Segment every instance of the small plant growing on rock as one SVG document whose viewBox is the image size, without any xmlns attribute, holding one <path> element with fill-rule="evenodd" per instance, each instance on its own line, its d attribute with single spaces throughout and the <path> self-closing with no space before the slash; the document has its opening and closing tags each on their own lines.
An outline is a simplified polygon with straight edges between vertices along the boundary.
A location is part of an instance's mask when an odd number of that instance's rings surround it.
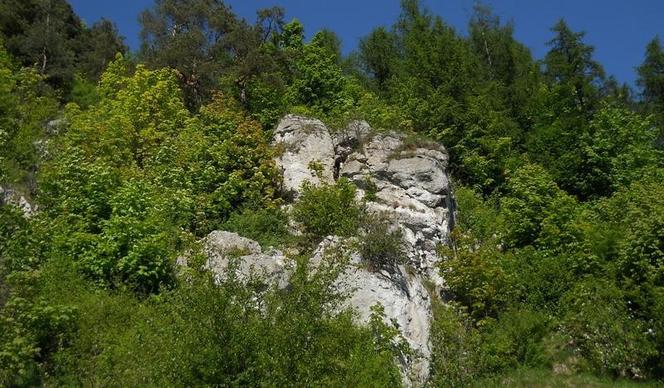
<svg viewBox="0 0 664 388">
<path fill-rule="evenodd" d="M 420 148 L 422 149 L 437 150 L 441 148 L 440 144 L 420 134 L 411 133 L 402 138 L 402 144 L 392 152 L 388 159 L 399 159 L 411 157 L 416 155 L 416 150 Z"/>
<path fill-rule="evenodd" d="M 365 200 L 375 202 L 378 198 L 377 199 L 377 194 L 378 188 L 374 180 L 370 177 L 369 177 L 365 179 Z"/>
<path fill-rule="evenodd" d="M 377 271 L 384 269 L 389 271 L 397 265 L 405 263 L 406 256 L 404 250 L 403 234 L 401 229 L 392 227 L 392 222 L 385 214 L 377 214 L 368 216 L 363 223 L 362 227 L 364 234 L 359 250 L 362 257 L 366 260 L 370 270 Z"/>
<path fill-rule="evenodd" d="M 318 160 L 314 161 L 313 160 L 308 163 L 308 168 L 318 179 L 322 179 L 324 168 L 322 162 Z"/>
<path fill-rule="evenodd" d="M 243 236 L 254 240 L 260 243 L 262 247 L 275 246 L 281 246 L 287 243 L 290 238 L 287 226 L 288 224 L 288 215 L 282 210 L 278 208 L 266 208 L 264 209 L 246 209 L 240 212 L 232 213 L 228 220 L 222 225 L 222 229 L 238 233 Z"/>
</svg>

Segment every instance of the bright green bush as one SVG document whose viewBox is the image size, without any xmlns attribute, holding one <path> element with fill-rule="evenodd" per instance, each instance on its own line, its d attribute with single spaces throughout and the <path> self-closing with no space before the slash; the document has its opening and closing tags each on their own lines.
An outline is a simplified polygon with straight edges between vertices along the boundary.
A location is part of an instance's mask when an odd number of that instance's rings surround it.
<svg viewBox="0 0 664 388">
<path fill-rule="evenodd" d="M 353 235 L 358 230 L 362 209 L 355 199 L 356 187 L 347 180 L 342 178 L 334 184 L 323 184 L 319 186 L 315 186 L 306 181 L 303 185 L 301 195 L 293 210 L 293 218 L 302 225 L 303 230 L 312 240 L 319 240 L 329 235 L 348 236 Z"/>
<path fill-rule="evenodd" d="M 283 244 L 289 240 L 288 222 L 288 216 L 284 211 L 278 208 L 267 208 L 258 210 L 246 209 L 240 212 L 233 213 L 226 222 L 222 225 L 222 229 L 235 232 L 259 242 L 264 247 L 273 246 L 277 247 Z"/>
<path fill-rule="evenodd" d="M 506 194 L 501 200 L 501 211 L 504 216 L 506 229 L 505 241 L 509 246 L 522 247 L 534 243 L 539 237 L 547 217 L 558 217 L 559 214 L 569 218 L 574 210 L 574 200 L 570 198 L 561 190 L 557 186 L 546 170 L 542 167 L 537 165 L 526 165 L 518 170 L 508 179 L 506 187 Z"/>
<path fill-rule="evenodd" d="M 470 315 L 478 321 L 488 318 L 494 317 L 510 302 L 516 291 L 514 287 L 514 273 L 509 269 L 514 259 L 511 253 L 503 253 L 498 248 L 498 239 L 491 239 L 479 244 L 472 236 L 457 228 L 451 235 L 450 247 L 441 247 L 439 252 L 444 259 L 440 265 L 442 275 L 455 299 L 468 308 Z"/>
</svg>

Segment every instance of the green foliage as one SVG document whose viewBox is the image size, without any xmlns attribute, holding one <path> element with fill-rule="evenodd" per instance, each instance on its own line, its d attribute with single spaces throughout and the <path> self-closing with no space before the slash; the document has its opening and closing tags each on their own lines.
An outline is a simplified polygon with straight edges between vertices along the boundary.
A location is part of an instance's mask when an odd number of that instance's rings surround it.
<svg viewBox="0 0 664 388">
<path fill-rule="evenodd" d="M 502 253 L 498 248 L 498 241 L 494 238 L 484 241 L 478 248 L 476 239 L 460 230 L 455 230 L 451 236 L 451 248 L 443 247 L 439 252 L 445 259 L 441 264 L 441 274 L 446 280 L 456 299 L 469 308 L 469 312 L 474 319 L 479 320 L 496 316 L 499 311 L 505 306 L 510 297 L 514 292 L 512 275 L 507 268 L 512 260 L 511 255 Z"/>
<path fill-rule="evenodd" d="M 294 220 L 301 224 L 304 231 L 310 239 L 317 241 L 329 235 L 348 236 L 355 234 L 359 226 L 362 209 L 355 199 L 356 187 L 346 179 L 340 179 L 334 185 L 326 184 L 315 186 L 307 181 L 303 185 L 300 198 L 293 208 L 293 214 Z"/>
<path fill-rule="evenodd" d="M 257 241 L 264 247 L 272 246 L 278 247 L 289 241 L 288 222 L 288 216 L 283 210 L 276 208 L 267 208 L 255 210 L 247 209 L 240 212 L 232 213 L 226 222 L 222 225 L 222 229 L 239 233 L 241 235 Z"/>
<path fill-rule="evenodd" d="M 593 192 L 597 195 L 605 196 L 622 187 L 628 186 L 632 182 L 645 175 L 649 175 L 651 169 L 662 166 L 662 154 L 654 148 L 654 144 L 657 134 L 649 121 L 632 112 L 606 104 L 602 105 L 590 124 L 593 135 L 586 147 L 586 159 L 588 176 L 584 177 L 588 183 L 587 192 Z"/>
<path fill-rule="evenodd" d="M 495 373 L 511 369 L 520 365 L 532 367 L 546 365 L 548 361 L 543 339 L 549 334 L 549 319 L 545 313 L 524 309 L 513 308 L 502 312 L 497 321 L 491 321 L 483 330 L 483 339 L 479 351 L 482 356 L 482 366 L 485 373 Z"/>
<path fill-rule="evenodd" d="M 441 248 L 441 254 L 447 259 L 440 264 L 451 295 L 469 312 L 470 326 L 445 327 L 446 336 L 457 336 L 461 344 L 479 336 L 477 348 L 471 353 L 474 369 L 463 370 L 468 379 L 499 373 L 520 366 L 540 367 L 549 366 L 572 373 L 590 372 L 617 377 L 641 378 L 658 375 L 660 337 L 656 334 L 659 327 L 661 288 L 660 269 L 661 219 L 659 179 L 648 176 L 617 192 L 613 197 L 583 208 L 554 185 L 539 166 L 525 166 L 509 180 L 498 210 L 463 188 L 457 189 L 458 206 L 468 213 L 461 213 L 449 247 Z M 506 239 L 517 236 L 514 231 L 536 230 L 532 235 L 525 235 L 532 245 L 524 246 L 523 242 L 504 247 L 500 245 L 502 229 Z M 437 342 L 434 359 L 445 357 L 451 346 Z M 459 371 L 444 363 L 437 366 L 453 376 Z M 464 316 L 457 312 L 456 320 Z"/>
<path fill-rule="evenodd" d="M 597 91 L 595 83 L 604 77 L 604 71 L 601 65 L 592 59 L 593 47 L 582 43 L 584 33 L 574 33 L 561 18 L 551 30 L 557 35 L 549 42 L 551 48 L 544 60 L 545 68 L 544 75 L 552 82 L 556 82 L 564 88 L 569 90 L 568 98 L 575 100 L 572 106 L 583 112 L 592 109 L 593 105 L 597 100 Z"/>
<path fill-rule="evenodd" d="M 11 274 L 7 280 L 13 291 L 0 310 L 0 384 L 7 386 L 14 386 L 37 385 L 42 384 L 43 372 L 52 369 L 52 358 L 55 353 L 65 348 L 73 337 L 76 329 L 76 310 L 70 306 L 60 305 L 53 305 L 42 299 L 32 300 L 35 293 L 34 287 L 37 275 L 30 271 L 19 271 Z"/>
<path fill-rule="evenodd" d="M 477 351 L 482 342 L 481 333 L 473 326 L 473 322 L 464 310 L 453 304 L 443 306 L 440 302 L 434 301 L 434 316 L 431 329 L 432 354 L 431 381 L 431 386 L 460 386 L 467 385 L 481 374 L 482 370 L 480 362 L 480 355 Z"/>
<path fill-rule="evenodd" d="M 609 377 L 600 377 L 586 373 L 579 373 L 571 374 L 559 373 L 547 368 L 519 368 L 502 375 L 475 380 L 471 386 L 476 387 L 499 387 L 503 386 L 520 387 L 528 387 L 539 386 L 543 384 L 550 386 L 580 386 L 597 388 L 622 387 L 639 387 L 651 385 L 655 386 L 659 383 L 644 384 L 643 382 L 634 381 L 627 379 L 616 379 Z"/>
<path fill-rule="evenodd" d="M 99 90 L 100 101 L 85 111 L 72 104 L 67 109 L 68 132 L 57 143 L 57 155 L 44 167 L 41 175 L 42 201 L 50 218 L 67 225 L 63 238 L 63 250 L 74 258 L 80 271 L 101 284 L 116 288 L 127 287 L 143 295 L 157 292 L 173 282 L 173 261 L 187 232 L 202 234 L 221 224 L 234 210 L 243 206 L 258 207 L 273 204 L 278 178 L 267 140 L 259 126 L 245 118 L 232 103 L 219 96 L 194 119 L 184 107 L 175 78 L 170 70 L 150 71 L 139 65 L 132 75 L 124 58 L 119 57 L 103 75 Z"/>
<path fill-rule="evenodd" d="M 396 267 L 396 265 L 405 263 L 406 259 L 404 248 L 403 234 L 401 230 L 393 226 L 394 222 L 387 215 L 375 214 L 364 216 L 361 225 L 363 233 L 359 251 L 363 259 L 368 262 L 370 270 L 377 271 L 383 269 L 390 270 Z"/>
<path fill-rule="evenodd" d="M 413 352 L 405 339 L 401 335 L 396 322 L 386 323 L 385 309 L 381 304 L 377 304 L 370 307 L 371 313 L 368 325 L 373 334 L 375 343 L 375 349 L 383 355 L 387 356 L 392 355 L 403 360 L 409 360 L 413 356 Z M 393 374 L 395 371 L 388 371 L 387 377 L 395 381 L 400 377 Z"/>
<path fill-rule="evenodd" d="M 18 69 L 5 49 L 0 39 L 0 182 L 24 185 L 30 184 L 33 177 L 29 175 L 40 158 L 36 143 L 45 137 L 44 125 L 46 120 L 54 118 L 57 112 L 57 104 L 54 98 L 47 92 L 43 90 L 43 77 L 33 70 L 28 68 Z"/>
<path fill-rule="evenodd" d="M 507 194 L 501 201 L 501 206 L 505 219 L 506 228 L 505 241 L 510 246 L 526 246 L 537 241 L 543 228 L 565 228 L 566 220 L 573 216 L 575 209 L 575 201 L 560 190 L 548 174 L 545 169 L 537 165 L 526 165 L 515 172 L 506 184 Z M 565 217 L 558 219 L 558 212 Z"/>
<path fill-rule="evenodd" d="M 360 55 L 360 59 L 365 69 L 376 82 L 379 87 L 384 88 L 387 82 L 396 71 L 397 61 L 397 38 L 394 34 L 389 32 L 383 27 L 379 27 L 374 30 L 366 37 L 361 40 L 359 45 Z"/>
<path fill-rule="evenodd" d="M 8 50 L 25 66 L 34 66 L 39 73 L 47 78 L 53 86 L 67 89 L 73 79 L 74 60 L 76 55 L 76 43 L 82 32 L 83 28 L 82 23 L 69 4 L 63 0 L 52 1 L 48 2 L 36 0 L 26 1 L 12 1 L 2 2 L 1 14 L 8 16 L 3 18 L 0 30 L 7 41 Z"/>
<path fill-rule="evenodd" d="M 589 279 L 579 283 L 565 297 L 562 302 L 566 310 L 561 325 L 561 331 L 569 338 L 568 346 L 573 347 L 573 353 L 581 355 L 589 364 L 590 370 L 614 376 L 640 378 L 644 377 L 647 360 L 656 353 L 654 345 L 648 337 L 652 336 L 640 321 L 631 318 L 622 293 L 615 285 L 603 280 Z"/>
<path fill-rule="evenodd" d="M 0 14 L 4 15 L 0 21 L 0 34 L 4 36 L 8 50 L 23 66 L 32 67 L 52 86 L 58 89 L 64 99 L 69 99 L 76 72 L 81 73 L 95 81 L 107 64 L 118 52 L 124 53 L 127 49 L 113 24 L 104 18 L 87 29 L 81 20 L 74 12 L 70 4 L 63 0 L 7 0 L 0 3 Z"/>
<path fill-rule="evenodd" d="M 141 25 L 141 56 L 148 65 L 156 69 L 168 67 L 177 70 L 189 106 L 193 111 L 209 100 L 212 87 L 220 76 L 225 65 L 230 64 L 230 50 L 240 44 L 235 39 L 240 38 L 239 30 L 248 27 L 233 14 L 228 6 L 221 1 L 189 1 L 185 7 L 172 0 L 159 0 L 149 9 L 142 12 L 139 18 Z"/>
<path fill-rule="evenodd" d="M 86 109 L 94 105 L 98 102 L 99 98 L 97 91 L 96 85 L 89 81 L 78 75 L 75 76 L 73 86 L 72 85 L 71 98 L 72 102 L 84 109 Z"/>
<path fill-rule="evenodd" d="M 87 78 L 92 81 L 98 81 L 101 75 L 106 69 L 109 63 L 115 58 L 118 53 L 125 54 L 128 52 L 128 48 L 124 43 L 124 38 L 120 36 L 116 25 L 111 21 L 105 18 L 102 18 L 94 23 L 91 27 L 84 30 L 78 47 L 79 53 L 77 57 L 77 70 Z M 77 80 L 75 80 L 72 96 L 73 98 Z"/>
<path fill-rule="evenodd" d="M 195 274 L 177 288 L 142 302 L 122 293 L 92 293 L 79 288 L 75 301 L 85 313 L 80 320 L 80 328 L 71 346 L 60 355 L 62 370 L 50 380 L 55 384 L 188 385 L 231 384 L 288 385 L 400 386 L 400 375 L 393 361 L 396 354 L 391 342 L 394 333 L 384 326 L 357 327 L 353 324 L 351 312 L 336 310 L 345 297 L 336 293 L 333 284 L 345 262 L 342 258 L 328 257 L 315 274 L 305 272 L 306 265 L 299 266 L 288 290 L 269 289 L 260 295 L 262 303 L 256 303 L 257 290 L 232 279 L 218 284 L 206 273 Z M 60 292 L 58 298 L 69 298 L 69 293 Z"/>
<path fill-rule="evenodd" d="M 336 64 L 334 53 L 330 53 L 323 40 L 324 35 L 319 33 L 314 36 L 311 42 L 303 47 L 301 54 L 294 63 L 295 75 L 293 83 L 288 86 L 286 99 L 290 106 L 304 105 L 315 112 L 319 112 L 323 114 L 328 114 L 346 104 L 347 98 L 344 94 L 346 79 L 342 77 L 341 70 Z"/>
<path fill-rule="evenodd" d="M 655 112 L 660 119 L 664 111 L 664 51 L 662 48 L 659 36 L 656 36 L 646 47 L 645 57 L 644 61 L 637 69 L 638 76 L 637 85 L 641 88 L 642 94 L 646 104 L 646 110 Z"/>
</svg>

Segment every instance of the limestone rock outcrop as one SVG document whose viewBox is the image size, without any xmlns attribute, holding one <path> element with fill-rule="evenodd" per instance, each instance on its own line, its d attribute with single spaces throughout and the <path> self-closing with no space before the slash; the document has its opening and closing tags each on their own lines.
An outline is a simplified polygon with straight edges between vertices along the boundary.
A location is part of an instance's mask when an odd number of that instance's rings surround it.
<svg viewBox="0 0 664 388">
<path fill-rule="evenodd" d="M 360 188 L 365 197 L 368 191 L 372 191 L 372 199 L 367 201 L 367 209 L 371 212 L 387 213 L 402 230 L 407 244 L 408 261 L 416 269 L 430 278 L 438 288 L 444 284 L 436 269 L 439 258 L 436 252 L 438 244 L 446 243 L 454 221 L 454 204 L 447 172 L 448 157 L 443 147 L 435 144 L 409 144 L 404 135 L 393 133 L 385 133 L 366 137 L 358 140 L 360 147 L 349 155 L 339 167 L 339 176 L 348 178 Z"/>
<path fill-rule="evenodd" d="M 280 288 L 284 288 L 288 285 L 288 281 L 295 267 L 294 261 L 286 256 L 280 251 L 272 249 L 264 253 L 258 243 L 234 233 L 225 231 L 213 231 L 204 240 L 204 251 L 208 257 L 207 268 L 211 270 L 219 280 L 223 280 L 228 274 L 228 269 L 232 268 L 239 279 L 246 280 L 253 276 L 259 277 L 264 281 L 275 284 Z M 231 262 L 236 265 L 231 266 Z"/>
<path fill-rule="evenodd" d="M 358 200 L 365 202 L 367 211 L 385 215 L 403 232 L 406 263 L 391 268 L 372 271 L 363 257 L 342 238 L 330 236 L 321 242 L 309 260 L 310 269 L 316 271 L 316 265 L 324 260 L 325 252 L 333 247 L 345 249 L 350 261 L 335 283 L 339 290 L 348 293 L 347 307 L 355 309 L 361 322 L 366 323 L 370 320 L 372 306 L 379 304 L 383 305 L 386 322 L 394 325 L 414 352 L 415 357 L 400 360 L 405 384 L 419 386 L 425 383 L 429 373 L 430 355 L 431 298 L 437 297 L 438 291 L 444 283 L 437 270 L 438 261 L 437 246 L 446 242 L 454 221 L 454 203 L 447 171 L 448 157 L 444 148 L 436 144 L 412 139 L 400 133 L 373 131 L 366 122 L 352 122 L 345 130 L 332 134 L 321 121 L 289 115 L 280 122 L 275 132 L 273 144 L 280 152 L 275 162 L 283 173 L 283 191 L 296 202 L 303 183 L 307 181 L 314 185 L 333 182 L 341 178 L 348 179 L 358 187 Z M 205 240 L 205 251 L 208 257 L 208 266 L 221 280 L 232 268 L 239 278 L 248 278 L 255 274 L 281 288 L 287 287 L 296 265 L 294 260 L 278 250 L 263 251 L 258 243 L 230 232 L 214 231 Z M 425 283 L 434 284 L 434 290 L 426 289 Z"/>
<path fill-rule="evenodd" d="M 431 317 L 431 302 L 430 297 L 419 276 L 408 273 L 403 265 L 398 266 L 389 271 L 369 271 L 364 258 L 341 238 L 330 236 L 319 244 L 309 261 L 310 271 L 315 272 L 323 261 L 336 254 L 334 250 L 341 249 L 349 259 L 348 264 L 335 281 L 336 290 L 349 296 L 343 307 L 354 309 L 358 314 L 360 323 L 368 323 L 372 313 L 372 306 L 379 304 L 383 306 L 387 323 L 396 326 L 413 352 L 413 356 L 402 358 L 401 365 L 405 385 L 418 385 L 427 379 L 431 352 L 429 337 Z M 204 242 L 204 250 L 208 256 L 207 266 L 221 282 L 232 270 L 238 279 L 248 281 L 254 276 L 283 289 L 287 287 L 296 265 L 294 260 L 285 256 L 281 251 L 273 250 L 264 253 L 257 242 L 227 231 L 214 231 L 207 236 Z"/>
<path fill-rule="evenodd" d="M 346 244 L 345 248 L 350 261 L 337 280 L 336 285 L 339 290 L 350 295 L 345 305 L 357 311 L 361 323 L 369 322 L 372 312 L 372 306 L 379 304 L 383 306 L 388 323 L 396 326 L 415 355 L 409 359 L 402 359 L 402 372 L 406 386 L 424 382 L 428 376 L 429 362 L 431 353 L 429 337 L 432 316 L 430 295 L 424 286 L 421 277 L 407 272 L 405 266 L 399 265 L 389 270 L 369 271 L 365 259 L 356 251 L 352 249 L 352 244 Z M 314 264 L 325 259 L 326 251 L 343 246 L 343 240 L 338 237 L 328 237 L 319 244 L 311 260 Z"/>
<path fill-rule="evenodd" d="M 428 276 L 439 289 L 444 284 L 436 269 L 439 258 L 436 252 L 437 245 L 447 242 L 448 235 L 454 223 L 454 203 L 447 171 L 448 157 L 445 148 L 438 144 L 409 139 L 405 135 L 393 132 L 374 133 L 366 122 L 359 121 L 350 123 L 347 128 L 332 135 L 323 123 L 318 120 L 289 115 L 280 122 L 276 130 L 273 144 L 283 151 L 276 161 L 284 176 L 284 191 L 297 199 L 302 182 L 308 181 L 314 185 L 324 182 L 330 183 L 343 176 L 357 185 L 361 198 L 371 192 L 371 199 L 366 201 L 368 212 L 387 213 L 402 230 L 407 243 L 408 262 L 419 272 Z"/>
<path fill-rule="evenodd" d="M 283 175 L 283 188 L 284 192 L 296 198 L 301 186 L 305 181 L 310 181 L 313 185 L 322 182 L 333 183 L 333 175 L 335 155 L 332 138 L 328 130 L 321 121 L 302 117 L 289 115 L 282 119 L 275 131 L 273 143 L 279 149 L 280 153 L 276 160 L 276 164 L 280 168 Z"/>
</svg>

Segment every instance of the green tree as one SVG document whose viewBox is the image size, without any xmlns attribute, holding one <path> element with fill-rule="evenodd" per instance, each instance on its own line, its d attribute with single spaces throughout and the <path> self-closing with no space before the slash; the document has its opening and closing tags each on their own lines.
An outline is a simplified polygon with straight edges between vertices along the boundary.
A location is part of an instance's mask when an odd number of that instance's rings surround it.
<svg viewBox="0 0 664 388">
<path fill-rule="evenodd" d="M 651 104 L 661 110 L 664 105 L 664 54 L 659 37 L 657 35 L 646 47 L 646 51 L 644 61 L 637 69 L 638 75 L 637 84 L 642 90 L 642 95 L 646 104 Z"/>
<path fill-rule="evenodd" d="M 572 32 L 562 19 L 552 28 L 556 35 L 550 43 L 551 48 L 544 61 L 544 74 L 549 82 L 548 88 L 542 88 L 539 94 L 541 108 L 536 116 L 534 128 L 527 136 L 526 147 L 532 160 L 548 168 L 557 184 L 566 191 L 583 200 L 596 195 L 595 188 L 587 179 L 592 176 L 582 144 L 590 144 L 592 133 L 590 121 L 599 108 L 600 87 L 604 76 L 602 67 L 592 59 L 593 48 L 582 41 L 584 34 Z"/>
<path fill-rule="evenodd" d="M 377 84 L 380 90 L 385 90 L 387 82 L 396 72 L 396 67 L 398 63 L 399 55 L 396 35 L 388 31 L 383 27 L 379 27 L 374 30 L 366 37 L 362 39 L 359 44 L 359 57 L 363 68 Z"/>
<path fill-rule="evenodd" d="M 239 42 L 233 39 L 240 29 L 250 28 L 245 22 L 239 19 L 222 0 L 157 0 L 151 9 L 145 10 L 139 17 L 141 28 L 141 58 L 152 68 L 170 67 L 177 70 L 179 79 L 185 92 L 186 99 L 190 108 L 196 109 L 211 97 L 211 91 L 216 84 L 224 69 L 233 62 L 232 51 Z"/>
<path fill-rule="evenodd" d="M 335 110 L 344 108 L 348 103 L 347 98 L 344 94 L 346 80 L 343 76 L 334 53 L 329 51 L 327 34 L 319 32 L 313 37 L 311 42 L 302 47 L 301 53 L 294 62 L 294 78 L 287 91 L 287 100 L 290 106 L 302 105 L 322 114 L 329 114 Z"/>
<path fill-rule="evenodd" d="M 617 107 L 607 104 L 601 104 L 600 108 L 591 122 L 590 127 L 592 136 L 584 146 L 584 162 L 583 175 L 579 177 L 585 184 L 584 192 L 589 193 L 595 197 L 608 195 L 619 188 L 624 187 L 644 176 L 648 175 L 653 169 L 661 166 L 662 154 L 654 148 L 654 144 L 657 134 L 648 119 L 626 109 Z"/>
<path fill-rule="evenodd" d="M 535 243 L 539 238 L 544 226 L 551 217 L 556 217 L 559 211 L 569 217 L 575 210 L 575 202 L 559 188 L 545 169 L 538 165 L 526 165 L 517 170 L 508 180 L 506 186 L 506 194 L 501 200 L 501 211 L 505 219 L 506 231 L 505 240 L 510 247 L 521 247 Z"/>
<path fill-rule="evenodd" d="M 573 32 L 562 18 L 556 23 L 552 29 L 555 34 L 554 38 L 548 43 L 551 47 L 544 60 L 544 74 L 549 81 L 560 85 L 564 88 L 565 96 L 571 101 L 570 108 L 574 108 L 585 114 L 591 113 L 598 99 L 598 85 L 604 78 L 604 71 L 601 65 L 592 59 L 593 47 L 583 43 L 584 32 Z"/>
<path fill-rule="evenodd" d="M 103 18 L 96 22 L 89 28 L 84 31 L 78 43 L 79 45 L 76 69 L 88 79 L 93 81 L 98 81 L 101 75 L 106 69 L 109 63 L 115 58 L 117 53 L 126 54 L 128 49 L 124 42 L 124 38 L 120 36 L 117 28 L 114 23 L 107 19 Z"/>
<path fill-rule="evenodd" d="M 0 31 L 5 38 L 8 51 L 25 66 L 33 66 L 54 87 L 65 89 L 65 95 L 72 84 L 75 70 L 77 51 L 77 41 L 81 38 L 84 28 L 80 20 L 66 0 L 8 0 L 0 3 Z"/>
<path fill-rule="evenodd" d="M 631 318 L 622 293 L 615 285 L 605 280 L 589 278 L 577 284 L 564 298 L 561 303 L 566 311 L 561 324 L 567 345 L 572 348 L 574 353 L 581 355 L 590 364 L 589 369 L 600 373 L 615 376 L 625 376 L 640 377 L 645 373 L 648 360 L 656 351 L 641 320 Z"/>
<path fill-rule="evenodd" d="M 335 63 L 339 65 L 341 62 L 342 57 L 341 48 L 342 43 L 340 39 L 334 31 L 327 29 L 323 29 L 318 31 L 314 37 L 315 40 L 318 45 L 325 49 L 328 53 L 332 54 Z"/>
<path fill-rule="evenodd" d="M 657 142 L 659 148 L 664 147 L 664 52 L 658 35 L 647 45 L 644 61 L 637 69 L 638 76 L 637 83 L 641 90 L 641 94 L 645 107 L 645 111 L 655 115 L 655 120 L 659 127 L 659 132 Z"/>
<path fill-rule="evenodd" d="M 44 127 L 45 121 L 53 118 L 57 115 L 58 103 L 44 86 L 44 77 L 40 75 L 33 68 L 24 68 L 18 69 L 5 49 L 0 45 L 0 184 L 5 183 L 17 184 L 21 188 L 34 189 L 34 171 L 39 160 L 39 144 L 43 147 L 46 134 Z"/>
<path fill-rule="evenodd" d="M 478 57 L 487 74 L 488 80 L 499 82 L 500 86 L 498 89 L 503 100 L 502 104 L 509 109 L 509 115 L 524 129 L 528 129 L 532 124 L 532 117 L 536 107 L 534 103 L 533 95 L 537 93 L 541 76 L 528 48 L 514 39 L 514 27 L 512 23 L 502 24 L 499 17 L 488 7 L 476 3 L 474 10 L 474 14 L 470 21 L 469 28 L 470 33 L 469 42 L 473 50 Z M 513 139 L 518 143 L 523 139 Z"/>
</svg>

